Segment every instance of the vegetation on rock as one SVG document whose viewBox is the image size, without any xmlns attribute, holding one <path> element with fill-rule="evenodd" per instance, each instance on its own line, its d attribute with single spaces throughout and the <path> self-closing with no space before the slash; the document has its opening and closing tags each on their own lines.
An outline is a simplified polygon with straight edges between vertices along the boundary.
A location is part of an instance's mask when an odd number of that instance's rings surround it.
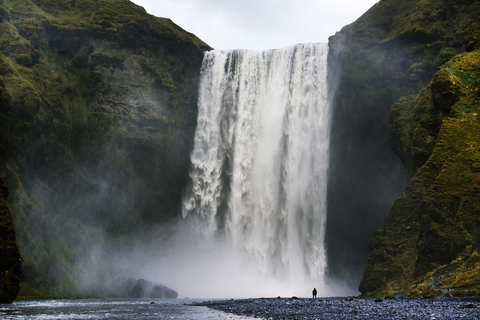
<svg viewBox="0 0 480 320">
<path fill-rule="evenodd" d="M 391 107 L 389 117 L 389 136 L 394 152 L 398 154 L 404 163 L 410 179 L 404 194 L 394 202 L 384 222 L 384 229 L 376 232 L 370 243 L 370 253 L 360 288 L 363 295 L 368 296 L 388 295 L 410 289 L 410 295 L 430 296 L 442 294 L 441 289 L 470 289 L 469 294 L 476 294 L 480 284 L 480 261 L 478 253 L 480 246 L 480 120 L 480 53 L 476 44 L 480 39 L 477 32 L 479 24 L 473 24 L 465 41 L 467 51 L 454 57 L 437 70 L 430 83 L 418 95 L 403 98 Z M 449 294 L 458 295 L 457 291 Z"/>
<path fill-rule="evenodd" d="M 352 285 L 357 285 L 362 275 L 359 271 L 365 265 L 369 250 L 365 244 L 375 231 L 381 228 L 383 219 L 394 201 L 403 191 L 407 182 L 422 163 L 426 161 L 435 144 L 435 139 L 438 123 L 423 124 L 430 121 L 427 117 L 436 117 L 429 108 L 415 123 L 423 123 L 417 128 L 409 118 L 416 117 L 411 108 L 401 108 L 404 104 L 411 105 L 414 100 L 413 96 L 419 93 L 430 81 L 437 68 L 463 51 L 463 42 L 470 25 L 478 20 L 480 1 L 396 0 L 381 0 L 356 21 L 347 26 L 330 38 L 329 76 L 334 90 L 330 158 L 330 174 L 328 190 L 328 220 L 327 232 L 328 258 L 331 276 L 351 281 Z M 388 119 L 389 109 L 394 103 L 402 117 L 396 120 L 401 129 L 390 132 L 400 136 L 392 143 L 392 147 L 399 156 L 407 170 L 392 152 L 388 139 Z M 399 139 L 408 140 L 411 146 L 402 151 L 403 145 Z M 407 137 L 415 130 L 413 140 Z M 402 152 L 408 152 L 412 157 L 404 156 Z M 380 281 L 373 276 L 370 281 Z M 412 124 L 411 128 L 400 124 Z M 392 266 L 399 271 L 400 266 Z M 379 256 L 384 252 L 376 252 Z"/>
<path fill-rule="evenodd" d="M 148 15 L 144 9 L 126 0 L 0 0 L 0 117 L 1 139 L 0 172 L 9 186 L 11 209 L 22 259 L 23 280 L 20 293 L 23 297 L 68 296 L 103 293 L 86 291 L 96 287 L 96 280 L 107 278 L 93 263 L 92 248 L 114 245 L 115 240 L 149 226 L 174 218 L 178 213 L 181 194 L 188 177 L 189 156 L 196 124 L 198 80 L 204 50 L 212 49 L 195 36 L 183 30 L 168 19 Z"/>
</svg>

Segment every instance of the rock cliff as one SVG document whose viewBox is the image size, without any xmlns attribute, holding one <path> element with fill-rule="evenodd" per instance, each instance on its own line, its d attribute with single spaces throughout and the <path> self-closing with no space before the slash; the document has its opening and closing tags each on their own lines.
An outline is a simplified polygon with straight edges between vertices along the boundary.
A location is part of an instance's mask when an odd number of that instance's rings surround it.
<svg viewBox="0 0 480 320">
<path fill-rule="evenodd" d="M 19 285 L 21 273 L 21 263 L 20 254 L 17 247 L 15 239 L 15 232 L 11 215 L 11 211 L 7 202 L 8 190 L 0 176 L 0 258 L 0 303 L 11 303 L 17 296 L 19 289 Z"/>
<path fill-rule="evenodd" d="M 408 289 L 410 295 L 432 296 L 442 294 L 441 289 L 458 289 L 450 294 L 465 295 L 480 295 L 480 259 L 478 253 L 480 242 L 480 92 L 480 38 L 478 34 L 480 23 L 471 25 L 469 34 L 465 39 L 465 47 L 467 51 L 452 58 L 435 73 L 432 80 L 419 94 L 402 98 L 390 108 L 388 132 L 393 151 L 401 158 L 411 178 L 404 193 L 394 203 L 385 219 L 383 230 L 377 231 L 370 241 L 370 254 L 359 289 L 365 296 L 394 294 Z"/>
<path fill-rule="evenodd" d="M 357 284 L 362 275 L 360 271 L 366 262 L 369 250 L 366 245 L 376 229 L 380 229 L 384 218 L 395 199 L 400 196 L 418 168 L 429 158 L 436 140 L 434 133 L 438 130 L 439 120 L 435 117 L 429 124 L 415 130 L 410 151 L 413 157 L 404 156 L 398 152 L 400 160 L 391 151 L 403 148 L 403 142 L 397 139 L 388 139 L 388 116 L 390 107 L 400 98 L 417 94 L 429 83 L 436 69 L 464 50 L 464 41 L 470 25 L 478 20 L 480 2 L 467 0 L 462 1 L 406 0 L 381 0 L 356 21 L 345 27 L 330 39 L 329 75 L 333 89 L 337 89 L 333 102 L 333 112 L 331 142 L 331 156 L 328 195 L 327 243 L 329 250 L 328 257 L 331 276 Z M 372 290 L 366 285 L 372 281 L 377 281 L 367 265 L 361 288 L 363 294 Z M 437 104 L 450 104 L 453 97 L 448 94 L 436 94 Z M 394 262 L 385 272 L 402 274 Z M 409 239 L 412 227 L 409 223 L 410 228 L 398 233 Z M 411 97 L 400 100 L 400 104 L 411 104 L 415 99 Z M 446 90 L 440 83 L 435 89 L 440 93 Z M 376 250 L 376 242 L 372 240 L 370 250 Z M 432 117 L 426 113 L 423 117 Z M 463 241 L 458 248 L 463 247 Z"/>
<path fill-rule="evenodd" d="M 92 287 L 77 281 L 81 274 L 88 274 L 93 284 L 101 276 L 90 262 L 97 246 L 109 245 L 122 236 L 137 232 L 148 226 L 167 221 L 177 215 L 181 194 L 188 175 L 189 156 L 196 124 L 198 82 L 203 51 L 212 49 L 195 36 L 183 30 L 168 19 L 151 16 L 142 8 L 126 0 L 0 0 L 0 127 L 2 131 L 0 163 L 0 172 L 10 189 L 10 200 L 18 245 L 22 255 L 24 279 L 21 294 L 29 296 L 92 294 L 82 289 Z"/>
</svg>

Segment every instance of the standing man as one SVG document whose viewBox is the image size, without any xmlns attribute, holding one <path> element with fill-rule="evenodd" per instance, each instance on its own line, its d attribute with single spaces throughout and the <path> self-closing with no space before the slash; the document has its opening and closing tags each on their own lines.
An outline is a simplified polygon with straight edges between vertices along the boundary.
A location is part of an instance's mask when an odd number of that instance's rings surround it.
<svg viewBox="0 0 480 320">
<path fill-rule="evenodd" d="M 312 292 L 313 296 L 313 299 L 315 299 L 317 295 L 317 291 L 315 287 Z"/>
</svg>

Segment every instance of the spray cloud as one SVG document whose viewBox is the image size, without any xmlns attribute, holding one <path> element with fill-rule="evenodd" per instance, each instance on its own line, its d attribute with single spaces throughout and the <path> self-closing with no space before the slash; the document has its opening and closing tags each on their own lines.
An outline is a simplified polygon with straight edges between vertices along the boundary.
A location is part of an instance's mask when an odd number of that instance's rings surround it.
<svg viewBox="0 0 480 320">
<path fill-rule="evenodd" d="M 202 244 L 202 249 L 194 250 L 189 246 L 188 261 L 196 261 L 193 272 L 205 271 L 201 278 L 216 275 L 207 286 L 211 286 L 219 279 L 222 283 L 212 295 L 237 298 L 239 289 L 247 297 L 257 293 L 263 295 L 307 295 L 311 286 L 320 288 L 320 295 L 330 295 L 334 292 L 326 286 L 325 273 L 327 263 L 324 242 L 326 215 L 326 177 L 327 179 L 330 112 L 328 106 L 326 65 L 328 46 L 321 44 L 303 44 L 278 50 L 260 51 L 215 51 L 205 54 L 201 75 L 198 123 L 192 155 L 191 185 L 184 199 L 182 215 L 194 231 L 186 232 Z M 230 290 L 232 280 L 239 280 L 234 290 Z M 202 267 L 202 261 L 209 262 Z"/>
</svg>

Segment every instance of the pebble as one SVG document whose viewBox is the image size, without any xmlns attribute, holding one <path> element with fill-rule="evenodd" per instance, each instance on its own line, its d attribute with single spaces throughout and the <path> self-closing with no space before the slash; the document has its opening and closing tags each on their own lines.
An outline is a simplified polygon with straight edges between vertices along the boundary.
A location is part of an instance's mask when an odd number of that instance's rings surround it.
<svg viewBox="0 0 480 320">
<path fill-rule="evenodd" d="M 339 319 L 367 319 L 371 320 L 390 319 L 443 319 L 447 320 L 454 319 L 463 319 L 467 320 L 480 319 L 480 297 L 456 298 L 439 297 L 432 299 L 411 299 L 407 298 L 391 299 L 381 299 L 381 303 L 375 302 L 380 299 L 341 298 L 328 298 L 316 299 L 291 297 L 293 298 L 268 298 L 233 300 L 212 300 L 194 304 L 242 316 L 271 320 L 295 319 L 304 320 Z"/>
</svg>

